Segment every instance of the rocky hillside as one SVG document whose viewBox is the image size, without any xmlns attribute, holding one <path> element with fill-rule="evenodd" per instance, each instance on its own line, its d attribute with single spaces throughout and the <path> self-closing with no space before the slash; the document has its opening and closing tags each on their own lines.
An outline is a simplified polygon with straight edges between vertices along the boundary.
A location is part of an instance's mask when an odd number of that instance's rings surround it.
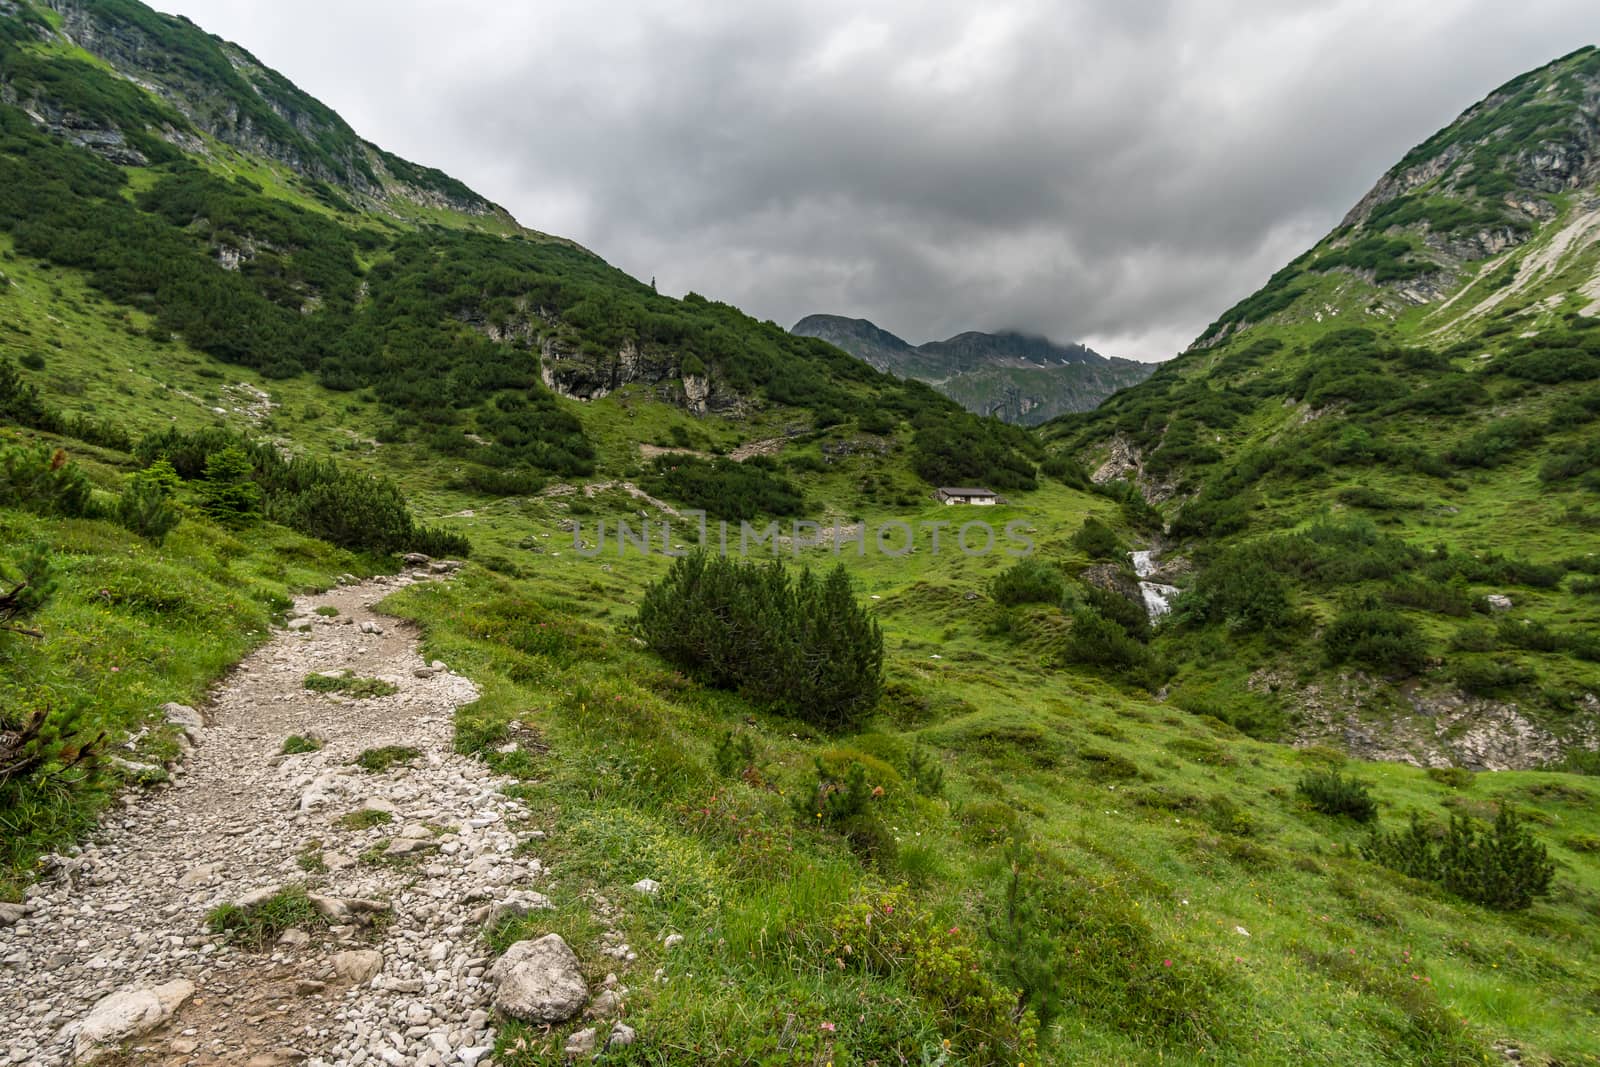
<svg viewBox="0 0 1600 1067">
<path fill-rule="evenodd" d="M 1089 411 L 1118 390 L 1146 379 L 1155 366 L 1102 355 L 1081 344 L 1060 345 L 1045 338 L 1009 331 L 994 333 L 968 331 L 944 340 L 914 346 L 867 320 L 828 315 L 810 315 L 796 323 L 791 333 L 823 339 L 889 374 L 926 381 L 970 411 L 1025 425 L 1036 425 L 1063 413 Z"/>
<path fill-rule="evenodd" d="M 152 376 L 165 383 L 177 373 L 159 347 L 177 339 L 207 357 L 277 382 L 310 380 L 321 390 L 377 402 L 352 430 L 361 439 L 452 460 L 461 482 L 517 492 L 595 469 L 597 446 L 573 405 L 623 394 L 697 418 L 768 419 L 790 430 L 853 427 L 865 416 L 880 437 L 902 429 L 901 416 L 920 412 L 956 426 L 955 439 L 992 435 L 928 389 L 906 387 L 816 340 L 798 337 L 701 297 L 671 300 L 569 241 L 525 229 L 494 203 L 439 171 L 407 162 L 362 139 L 334 112 L 239 47 L 131 0 L 0 1 L 0 238 L 22 258 L 0 293 L 17 292 L 14 336 L 0 339 L 0 350 L 26 355 L 39 343 L 28 322 L 53 335 L 60 315 L 40 301 L 35 268 L 67 272 L 120 310 L 92 317 L 93 327 L 149 341 Z M 939 434 L 921 437 L 922 476 L 958 479 L 966 449 Z M 66 409 L 88 410 L 82 382 L 41 382 Z"/>
<path fill-rule="evenodd" d="M 1600 657 L 1594 533 L 1600 514 L 1600 52 L 1588 47 L 1507 83 L 1405 156 L 1328 236 L 1215 321 L 1185 354 L 1089 415 L 1052 421 L 1043 435 L 1106 481 L 1129 478 L 1165 518 L 1170 553 L 1199 568 L 1176 612 L 1190 633 L 1266 634 L 1249 686 L 1293 695 L 1303 735 L 1347 741 L 1372 754 L 1525 766 L 1600 737 Z M 1342 681 L 1306 683 L 1306 661 L 1337 668 Z"/>
</svg>

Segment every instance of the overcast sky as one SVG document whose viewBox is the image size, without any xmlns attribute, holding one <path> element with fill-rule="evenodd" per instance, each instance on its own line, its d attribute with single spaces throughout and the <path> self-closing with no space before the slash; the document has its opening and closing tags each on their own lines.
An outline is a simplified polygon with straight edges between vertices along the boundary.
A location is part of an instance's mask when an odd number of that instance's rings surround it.
<svg viewBox="0 0 1600 1067">
<path fill-rule="evenodd" d="M 796 1 L 562 0 L 464 5 L 448 0 L 153 0 L 244 46 L 341 113 L 362 135 L 401 155 L 445 170 L 511 210 L 525 226 L 570 237 L 667 293 L 701 292 L 787 326 L 812 311 L 866 317 L 916 343 L 968 329 L 1018 328 L 1141 360 L 1169 359 L 1217 315 L 1328 230 L 1403 152 L 1510 77 L 1600 38 L 1600 6 L 1589 0 L 990 0 Z"/>
</svg>

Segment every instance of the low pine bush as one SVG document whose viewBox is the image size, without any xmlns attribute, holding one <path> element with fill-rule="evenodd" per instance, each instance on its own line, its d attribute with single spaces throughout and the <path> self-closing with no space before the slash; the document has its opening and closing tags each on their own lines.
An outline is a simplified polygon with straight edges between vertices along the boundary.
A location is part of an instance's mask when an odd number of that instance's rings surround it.
<svg viewBox="0 0 1600 1067">
<path fill-rule="evenodd" d="M 990 586 L 990 596 L 999 603 L 1010 607 L 1026 603 L 1060 604 L 1066 595 L 1066 582 L 1059 570 L 1049 563 L 1036 559 L 1023 559 L 994 577 Z"/>
<path fill-rule="evenodd" d="M 1412 675 L 1420 672 L 1427 663 L 1427 646 L 1415 624 L 1400 614 L 1370 599 L 1342 612 L 1324 631 L 1323 644 L 1329 663 L 1335 666 L 1346 663 L 1394 674 Z"/>
<path fill-rule="evenodd" d="M 1297 783 L 1297 794 L 1316 810 L 1325 814 L 1349 817 L 1359 822 L 1369 822 L 1377 818 L 1377 804 L 1366 783 L 1346 777 L 1336 770 L 1320 772 L 1309 772 Z"/>
<path fill-rule="evenodd" d="M 181 515 L 171 499 L 177 479 L 169 464 L 161 463 L 131 475 L 114 508 L 113 515 L 120 524 L 159 546 L 180 520 Z M 166 475 L 170 475 L 172 486 L 168 485 Z"/>
<path fill-rule="evenodd" d="M 759 565 L 698 552 L 676 560 L 668 574 L 645 591 L 637 617 L 637 628 L 648 645 L 672 663 L 713 686 L 740 691 L 760 701 L 826 729 L 844 729 L 858 724 L 877 702 L 882 686 L 883 638 L 877 623 L 854 599 L 847 571 L 841 566 L 819 581 L 807 567 L 794 579 L 779 561 Z"/>
<path fill-rule="evenodd" d="M 1550 894 L 1555 868 L 1544 845 L 1537 840 L 1509 805 L 1502 805 L 1491 828 L 1481 830 L 1467 817 L 1453 814 L 1448 828 L 1442 836 L 1435 836 L 1415 812 L 1406 830 L 1387 833 L 1375 831 L 1360 850 L 1365 858 L 1414 878 L 1437 883 L 1455 895 L 1498 911 L 1526 910 L 1535 899 Z"/>
<path fill-rule="evenodd" d="M 74 518 L 90 516 L 94 511 L 91 488 L 87 479 L 76 465 L 69 462 L 66 452 L 42 446 L 0 448 L 0 507 L 18 507 L 41 515 Z"/>
<path fill-rule="evenodd" d="M 1091 558 L 1109 560 L 1122 558 L 1123 547 L 1115 532 L 1103 522 L 1091 516 L 1086 518 L 1081 528 L 1073 535 L 1072 544 Z"/>
</svg>

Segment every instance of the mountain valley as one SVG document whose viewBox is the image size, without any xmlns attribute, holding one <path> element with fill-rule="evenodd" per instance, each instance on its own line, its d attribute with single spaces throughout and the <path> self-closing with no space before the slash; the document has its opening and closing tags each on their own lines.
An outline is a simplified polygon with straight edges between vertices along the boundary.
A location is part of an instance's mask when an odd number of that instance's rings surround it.
<svg viewBox="0 0 1600 1067">
<path fill-rule="evenodd" d="M 435 169 L 387 153 L 243 48 L 132 0 L 0 0 L 0 982 L 23 1021 L 0 1034 L 0 1063 L 525 1065 L 532 1064 L 1600 1063 L 1600 51 L 1587 46 L 1501 86 L 1404 156 L 1325 238 L 1154 368 L 1011 332 L 913 346 L 865 321 L 812 315 L 788 331 L 703 295 L 668 296 Z M 694 553 L 695 516 L 766 534 L 756 561 Z M 987 490 L 995 506 L 942 503 L 951 486 Z"/>
</svg>

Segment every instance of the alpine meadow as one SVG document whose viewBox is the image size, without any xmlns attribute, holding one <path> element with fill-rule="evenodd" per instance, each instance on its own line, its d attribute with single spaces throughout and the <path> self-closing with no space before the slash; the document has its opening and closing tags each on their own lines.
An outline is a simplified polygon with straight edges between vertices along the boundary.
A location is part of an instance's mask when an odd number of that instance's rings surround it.
<svg viewBox="0 0 1600 1067">
<path fill-rule="evenodd" d="M 134 0 L 0 0 L 0 1020 L 0 1064 L 496 1067 L 567 1063 L 780 1065 L 1291 1064 L 1600 1064 L 1600 49 L 1583 47 L 1498 87 L 1398 160 L 1328 234 L 1155 367 L 1007 327 L 914 347 L 865 320 L 814 314 L 790 330 L 693 291 L 672 297 L 571 239 L 534 230 L 455 177 L 385 151 L 245 48 Z"/>
</svg>

